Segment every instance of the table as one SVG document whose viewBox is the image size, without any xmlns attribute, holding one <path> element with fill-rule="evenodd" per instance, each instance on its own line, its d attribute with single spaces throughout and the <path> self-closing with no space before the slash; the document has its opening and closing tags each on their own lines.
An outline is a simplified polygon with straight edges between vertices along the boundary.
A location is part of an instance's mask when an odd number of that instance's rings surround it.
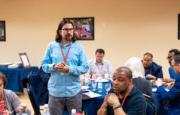
<svg viewBox="0 0 180 115">
<path fill-rule="evenodd" d="M 34 91 L 36 96 L 35 97 L 37 101 L 37 105 L 43 105 L 48 103 L 48 96 L 47 83 L 49 79 L 50 75 L 49 76 L 46 72 L 45 74 L 42 70 L 38 70 L 40 71 L 33 74 L 32 73 L 29 79 L 30 79 L 30 85 Z M 103 89 L 101 93 L 102 95 L 103 96 L 92 98 L 88 98 L 87 96 L 83 95 L 82 106 L 83 111 L 87 114 L 85 115 L 96 115 L 98 110 L 103 102 L 105 93 L 104 91 L 105 85 L 106 84 L 102 84 L 102 86 L 99 82 L 96 87 L 98 88 L 99 87 Z"/>
<path fill-rule="evenodd" d="M 34 66 L 33 67 L 25 68 L 0 68 L 0 72 L 4 73 L 5 74 L 7 79 L 7 83 L 5 87 L 7 89 L 9 89 L 17 93 L 22 93 L 23 91 L 23 81 L 26 80 L 27 80 L 27 78 L 28 74 L 32 71 L 38 70 L 38 67 Z"/>
</svg>

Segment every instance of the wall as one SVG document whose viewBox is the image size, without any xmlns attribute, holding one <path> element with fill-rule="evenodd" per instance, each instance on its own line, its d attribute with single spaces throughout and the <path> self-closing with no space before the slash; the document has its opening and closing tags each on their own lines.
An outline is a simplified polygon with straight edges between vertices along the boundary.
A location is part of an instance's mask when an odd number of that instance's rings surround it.
<svg viewBox="0 0 180 115">
<path fill-rule="evenodd" d="M 168 50 L 172 48 L 179 48 L 180 41 L 177 40 L 177 15 L 180 11 L 180 0 L 153 0 L 149 1 L 145 0 L 93 0 L 56 0 L 0 0 L 0 19 L 6 20 L 6 26 L 7 42 L 0 42 L 0 63 L 9 62 L 13 63 L 14 62 L 19 61 L 18 52 L 27 52 L 29 58 L 32 65 L 39 65 L 43 56 L 48 43 L 54 40 L 55 34 L 59 21 L 64 17 L 95 16 L 95 41 L 80 41 L 84 46 L 86 50 L 88 58 L 93 58 L 96 48 L 104 48 L 106 51 L 106 59 L 110 60 L 115 68 L 123 64 L 130 56 L 137 56 L 142 57 L 143 53 L 148 51 L 154 53 L 154 60 L 163 66 L 165 76 L 167 76 L 167 70 L 168 64 L 166 58 Z"/>
</svg>

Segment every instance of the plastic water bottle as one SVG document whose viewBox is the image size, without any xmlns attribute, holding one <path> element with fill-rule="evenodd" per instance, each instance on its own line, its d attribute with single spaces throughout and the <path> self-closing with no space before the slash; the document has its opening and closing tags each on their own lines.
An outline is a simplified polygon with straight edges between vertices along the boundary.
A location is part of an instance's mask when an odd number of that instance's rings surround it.
<svg viewBox="0 0 180 115">
<path fill-rule="evenodd" d="M 76 109 L 72 109 L 71 111 L 71 115 L 76 115 Z"/>
<path fill-rule="evenodd" d="M 45 104 L 44 107 L 45 110 L 43 115 L 50 115 L 49 111 L 48 104 Z"/>
</svg>

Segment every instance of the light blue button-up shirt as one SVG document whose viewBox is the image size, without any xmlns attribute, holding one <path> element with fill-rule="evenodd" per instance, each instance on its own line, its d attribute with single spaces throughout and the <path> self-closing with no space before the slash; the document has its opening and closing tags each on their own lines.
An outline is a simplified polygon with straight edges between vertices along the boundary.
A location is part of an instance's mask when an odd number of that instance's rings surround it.
<svg viewBox="0 0 180 115">
<path fill-rule="evenodd" d="M 88 66 L 86 57 L 84 49 L 81 45 L 75 42 L 67 45 L 63 45 L 57 42 L 51 42 L 48 46 L 44 57 L 42 60 L 42 68 L 45 72 L 50 73 L 51 73 L 51 76 L 49 80 L 48 85 L 49 94 L 56 97 L 70 97 L 75 95 L 81 90 L 80 79 L 80 74 L 83 74 L 87 72 L 88 70 Z M 69 67 L 69 73 L 64 74 L 59 72 L 59 71 L 53 69 L 53 65 L 58 63 L 64 61 L 61 51 L 61 46 L 63 46 L 62 48 L 65 55 L 68 51 L 69 47 L 71 47 L 70 49 L 66 63 Z"/>
</svg>

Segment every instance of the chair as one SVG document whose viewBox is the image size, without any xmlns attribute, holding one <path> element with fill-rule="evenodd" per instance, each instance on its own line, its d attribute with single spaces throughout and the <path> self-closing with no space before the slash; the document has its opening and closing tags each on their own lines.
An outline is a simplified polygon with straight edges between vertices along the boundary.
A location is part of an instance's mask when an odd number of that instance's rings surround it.
<svg viewBox="0 0 180 115">
<path fill-rule="evenodd" d="M 143 95 L 145 98 L 147 103 L 146 112 L 147 115 L 157 115 L 157 109 L 156 105 L 155 105 L 152 97 L 143 93 Z"/>
<path fill-rule="evenodd" d="M 38 103 L 37 102 L 33 88 L 30 86 L 27 88 L 28 95 L 32 105 L 34 111 L 34 115 L 41 115 L 40 111 L 40 107 Z"/>
<path fill-rule="evenodd" d="M 29 73 L 28 78 L 28 83 L 32 88 L 35 93 L 35 98 L 36 96 L 37 102 L 40 104 L 38 105 L 43 105 L 48 103 L 48 90 L 47 86 L 50 75 L 46 73 L 41 69 L 43 68 L 38 69 L 40 70 L 32 71 L 33 72 Z"/>
</svg>

